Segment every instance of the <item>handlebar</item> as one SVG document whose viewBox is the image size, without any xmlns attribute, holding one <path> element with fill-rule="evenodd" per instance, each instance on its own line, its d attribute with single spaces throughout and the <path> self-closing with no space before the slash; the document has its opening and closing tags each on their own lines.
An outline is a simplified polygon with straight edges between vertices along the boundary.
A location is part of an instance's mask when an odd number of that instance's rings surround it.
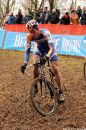
<svg viewBox="0 0 86 130">
<path fill-rule="evenodd" d="M 31 64 L 28 65 L 25 70 L 25 73 L 30 76 L 31 75 L 33 74 L 28 73 L 27 68 L 31 67 L 35 65 L 38 65 L 38 67 L 45 67 L 49 69 L 50 67 L 50 61 L 49 60 L 45 61 L 47 62 L 47 66 L 46 63 L 42 64 L 41 65 L 41 61 L 43 57 L 40 57 L 40 60 L 38 62 Z"/>
</svg>

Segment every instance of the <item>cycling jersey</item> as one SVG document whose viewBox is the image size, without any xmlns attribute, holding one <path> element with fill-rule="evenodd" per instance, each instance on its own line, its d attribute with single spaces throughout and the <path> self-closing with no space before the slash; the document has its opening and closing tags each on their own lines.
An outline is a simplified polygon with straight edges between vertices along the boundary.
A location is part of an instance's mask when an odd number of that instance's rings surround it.
<svg viewBox="0 0 86 130">
<path fill-rule="evenodd" d="M 44 38 L 45 38 L 46 35 L 47 39 L 43 41 L 37 43 L 35 42 L 34 44 L 33 55 L 36 55 L 43 56 L 48 53 L 49 49 L 49 43 L 52 47 L 52 52 L 50 56 L 50 60 L 52 60 L 56 61 L 57 60 L 57 56 L 53 41 L 50 33 L 47 29 L 40 29 L 40 34 L 38 38 L 34 38 L 33 36 L 32 41 L 37 41 L 38 40 L 39 41 Z M 29 59 L 29 56 L 30 50 L 29 47 L 26 52 L 26 61 L 30 60 Z"/>
<path fill-rule="evenodd" d="M 37 47 L 43 56 L 46 52 L 47 54 L 49 50 L 48 40 L 43 41 L 45 42 L 41 42 L 37 43 Z M 44 38 L 45 37 L 43 33 L 41 32 L 39 37 L 34 39 L 33 37 L 33 40 L 40 40 Z"/>
</svg>

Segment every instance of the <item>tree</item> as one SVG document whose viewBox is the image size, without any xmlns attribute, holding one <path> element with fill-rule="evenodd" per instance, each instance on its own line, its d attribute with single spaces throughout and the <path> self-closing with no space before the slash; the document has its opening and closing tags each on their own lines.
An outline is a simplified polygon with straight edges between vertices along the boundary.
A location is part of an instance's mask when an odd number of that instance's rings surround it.
<svg viewBox="0 0 86 130">
<path fill-rule="evenodd" d="M 10 12 L 12 9 L 13 11 L 13 8 L 15 5 L 16 0 L 2 0 L 4 1 L 0 0 L 0 14 L 6 14 Z"/>
<path fill-rule="evenodd" d="M 54 7 L 55 9 L 55 0 L 49 0 L 50 10 L 51 12 Z"/>
<path fill-rule="evenodd" d="M 0 0 L 0 10 L 1 20 L 1 24 L 4 18 L 8 13 L 14 9 L 15 4 L 16 0 L 2 0 L 4 1 Z"/>
<path fill-rule="evenodd" d="M 28 9 L 28 7 L 31 11 L 34 10 L 34 18 L 36 18 L 37 14 L 42 7 L 43 9 L 44 1 L 44 0 L 41 1 L 41 2 L 38 0 L 26 0 L 27 2 L 26 1 L 27 4 L 24 3 L 26 2 L 22 3 L 24 9 Z"/>
<path fill-rule="evenodd" d="M 31 4 L 33 5 L 34 11 L 34 18 L 36 18 L 38 12 L 44 4 L 44 0 L 42 0 L 40 4 L 39 5 L 39 1 L 37 0 L 31 0 Z"/>
</svg>

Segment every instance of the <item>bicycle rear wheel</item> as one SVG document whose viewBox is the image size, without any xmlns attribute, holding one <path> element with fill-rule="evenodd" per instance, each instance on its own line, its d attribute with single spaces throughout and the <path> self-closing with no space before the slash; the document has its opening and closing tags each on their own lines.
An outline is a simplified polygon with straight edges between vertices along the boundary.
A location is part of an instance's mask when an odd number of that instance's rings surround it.
<svg viewBox="0 0 86 130">
<path fill-rule="evenodd" d="M 86 79 L 86 61 L 84 64 L 83 72 L 84 70 L 84 76 Z"/>
<path fill-rule="evenodd" d="M 47 80 L 46 82 L 42 79 L 40 78 L 36 78 L 38 79 L 35 79 L 32 85 L 31 90 L 31 97 L 32 103 L 37 112 L 43 116 L 44 116 L 54 113 L 55 109 L 56 111 L 56 106 L 57 102 L 56 99 L 57 101 L 56 95 L 49 82 Z M 37 87 L 38 91 L 39 92 L 35 93 L 35 85 Z"/>
</svg>

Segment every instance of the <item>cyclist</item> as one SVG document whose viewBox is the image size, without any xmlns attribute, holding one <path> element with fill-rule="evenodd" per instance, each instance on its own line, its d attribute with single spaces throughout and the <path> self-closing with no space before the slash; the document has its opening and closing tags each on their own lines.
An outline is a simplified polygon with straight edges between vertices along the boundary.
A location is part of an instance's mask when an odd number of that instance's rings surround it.
<svg viewBox="0 0 86 130">
<path fill-rule="evenodd" d="M 30 54 L 31 42 L 33 41 L 35 42 L 33 54 L 33 59 L 35 63 L 39 60 L 40 56 L 44 56 L 43 61 L 44 62 L 46 62 L 48 58 L 50 60 L 53 71 L 55 75 L 56 81 L 59 88 L 59 102 L 63 103 L 64 102 L 64 98 L 61 84 L 61 77 L 60 73 L 58 69 L 58 67 L 57 60 L 58 62 L 57 54 L 55 49 L 54 44 L 52 40 L 50 32 L 46 29 L 40 29 L 38 28 L 38 24 L 36 20 L 33 19 L 31 20 L 28 22 L 27 21 L 26 28 L 27 28 L 29 32 L 27 36 L 26 50 L 25 53 L 25 59 L 24 63 L 21 67 L 21 71 L 23 74 L 25 70 L 29 60 Z M 38 66 L 36 65 L 34 65 L 34 78 L 37 78 L 39 74 L 38 71 Z M 37 87 L 36 85 L 36 89 L 37 91 Z"/>
</svg>

